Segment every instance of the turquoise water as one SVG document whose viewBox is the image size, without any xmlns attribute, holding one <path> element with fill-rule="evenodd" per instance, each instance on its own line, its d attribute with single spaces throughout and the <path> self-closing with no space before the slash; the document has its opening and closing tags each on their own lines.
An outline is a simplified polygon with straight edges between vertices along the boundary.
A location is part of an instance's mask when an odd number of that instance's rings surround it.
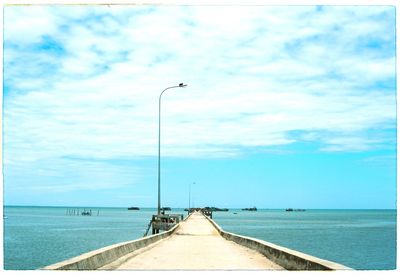
<svg viewBox="0 0 400 275">
<path fill-rule="evenodd" d="M 231 210 L 227 212 L 213 212 L 214 219 L 224 230 L 261 239 L 315 256 L 340 263 L 356 269 L 396 269 L 396 210 L 309 210 L 305 212 L 286 212 L 282 210 L 265 210 L 254 212 L 246 212 L 238 210 Z M 154 209 L 142 209 L 138 211 L 129 211 L 123 208 L 92 208 L 94 216 L 66 216 L 66 208 L 60 207 L 4 207 L 4 270 L 35 269 L 79 255 L 83 253 L 109 245 L 142 237 L 146 229 Z M 184 213 L 182 209 L 173 209 L 173 213 Z"/>
<path fill-rule="evenodd" d="M 367 270 L 372 269 L 384 270 L 396 268 L 396 210 L 308 210 L 304 212 L 287 212 L 283 210 L 269 210 L 267 211 L 248 212 L 238 211 L 234 216 L 233 211 L 226 213 L 217 212 L 213 214 L 213 218 L 224 230 L 241 235 L 251 236 L 324 259 L 334 261 L 355 269 Z"/>
</svg>

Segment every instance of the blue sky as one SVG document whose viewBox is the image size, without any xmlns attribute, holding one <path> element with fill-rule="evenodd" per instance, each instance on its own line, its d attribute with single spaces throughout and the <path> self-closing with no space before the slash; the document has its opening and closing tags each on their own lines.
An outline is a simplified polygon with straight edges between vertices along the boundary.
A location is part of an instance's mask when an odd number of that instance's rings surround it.
<svg viewBox="0 0 400 275">
<path fill-rule="evenodd" d="M 157 203 L 158 96 L 164 88 L 183 82 L 188 84 L 188 88 L 169 90 L 163 95 L 162 122 L 162 205 L 174 207 L 187 207 L 190 183 L 195 206 L 282 208 L 396 208 L 396 117 L 395 8 L 390 6 L 159 6 L 144 5 L 138 6 L 4 6 L 4 49 L 3 126 L 4 203 L 10 205 L 130 206 L 155 207 Z"/>
</svg>

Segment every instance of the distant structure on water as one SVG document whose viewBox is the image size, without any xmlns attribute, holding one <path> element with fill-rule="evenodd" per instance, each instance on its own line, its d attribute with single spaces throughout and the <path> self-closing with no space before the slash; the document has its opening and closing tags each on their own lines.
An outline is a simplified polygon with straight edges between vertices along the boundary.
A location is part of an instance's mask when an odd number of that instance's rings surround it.
<svg viewBox="0 0 400 275">
<path fill-rule="evenodd" d="M 205 208 L 185 208 L 184 211 L 188 211 L 188 215 L 189 214 L 193 212 L 201 212 L 205 215 L 212 219 L 212 212 L 217 212 L 219 211 L 226 212 L 230 210 L 226 208 L 208 207 L 203 207 Z"/>
<path fill-rule="evenodd" d="M 128 210 L 140 210 L 140 208 L 138 207 L 129 207 Z"/>
<path fill-rule="evenodd" d="M 79 208 L 77 209 L 67 209 L 66 211 L 66 215 L 71 216 L 92 216 L 93 212 L 92 213 L 92 209 L 88 209 L 90 210 L 84 209 L 82 212 Z M 99 216 L 99 210 L 97 210 L 97 216 Z"/>
<path fill-rule="evenodd" d="M 230 210 L 226 208 L 209 207 L 208 207 L 204 207 L 206 208 L 202 208 L 208 211 L 216 212 L 219 211 L 225 212 Z"/>
<path fill-rule="evenodd" d="M 242 211 L 257 211 L 257 208 L 255 207 L 251 207 L 253 208 L 243 208 Z"/>
<path fill-rule="evenodd" d="M 288 208 L 284 211 L 289 212 L 303 212 L 306 210 L 304 209 L 298 209 Z"/>
</svg>

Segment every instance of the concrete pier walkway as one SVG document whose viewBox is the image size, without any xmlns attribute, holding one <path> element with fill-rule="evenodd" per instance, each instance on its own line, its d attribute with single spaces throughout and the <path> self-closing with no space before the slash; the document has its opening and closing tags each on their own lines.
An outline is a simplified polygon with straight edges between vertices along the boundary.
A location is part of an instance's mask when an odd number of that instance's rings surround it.
<svg viewBox="0 0 400 275">
<path fill-rule="evenodd" d="M 174 270 L 185 269 L 203 269 L 222 269 L 220 270 L 241 269 L 248 270 L 283 269 L 282 267 L 269 260 L 259 252 L 250 249 L 223 238 L 214 227 L 201 213 L 194 212 L 186 221 L 182 222 L 176 232 L 169 237 L 156 242 L 151 245 L 133 252 L 113 262 L 104 266 L 99 269 L 129 269 L 144 270 L 148 269 L 155 270 L 163 270 L 170 269 Z"/>
<path fill-rule="evenodd" d="M 201 212 L 194 212 L 184 221 L 177 224 L 168 230 L 163 232 L 135 240 L 119 243 L 88 252 L 84 254 L 44 267 L 44 270 L 162 270 L 277 270 L 281 269 L 292 270 L 352 270 L 345 266 L 337 263 L 322 259 L 258 239 L 239 235 L 225 231 L 214 221 L 208 218 Z"/>
</svg>

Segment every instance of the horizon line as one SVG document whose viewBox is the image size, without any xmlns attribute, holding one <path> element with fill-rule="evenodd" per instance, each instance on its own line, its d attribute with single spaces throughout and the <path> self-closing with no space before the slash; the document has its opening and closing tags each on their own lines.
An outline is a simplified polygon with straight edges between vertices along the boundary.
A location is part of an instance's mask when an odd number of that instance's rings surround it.
<svg viewBox="0 0 400 275">
<path fill-rule="evenodd" d="M 10 205 L 3 204 L 3 207 L 45 207 L 64 208 L 68 207 L 73 208 L 90 208 L 88 207 L 97 208 L 121 208 L 136 207 L 146 209 L 157 209 L 157 207 L 149 206 L 91 206 L 85 205 L 87 206 L 65 205 L 28 205 L 8 204 Z M 273 208 L 266 208 L 264 207 L 260 208 L 256 207 L 257 209 L 262 210 L 283 210 L 291 208 L 295 210 L 299 209 L 310 210 L 397 210 L 397 208 L 303 208 L 295 207 Z M 222 209 L 237 209 L 250 208 L 248 207 L 227 207 L 207 206 L 201 207 L 190 207 L 195 208 L 214 207 Z M 172 209 L 186 209 L 189 207 L 169 207 Z M 168 207 L 167 205 L 163 207 Z"/>
</svg>

